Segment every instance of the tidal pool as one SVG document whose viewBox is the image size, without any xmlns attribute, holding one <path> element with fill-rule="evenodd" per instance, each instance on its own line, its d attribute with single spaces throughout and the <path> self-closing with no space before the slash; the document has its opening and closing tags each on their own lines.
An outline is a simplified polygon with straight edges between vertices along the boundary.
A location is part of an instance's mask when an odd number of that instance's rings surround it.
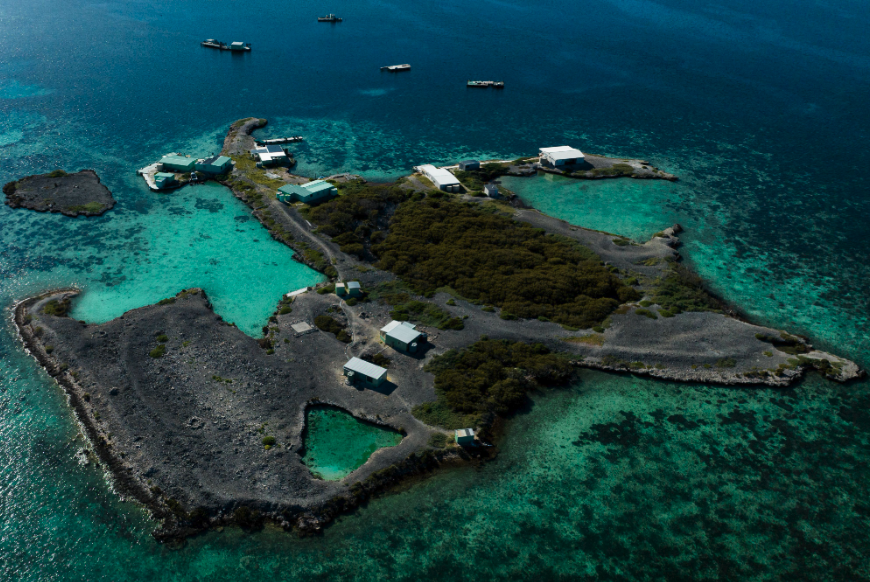
<svg viewBox="0 0 870 582">
<path fill-rule="evenodd" d="M 374 452 L 381 448 L 398 445 L 402 439 L 402 435 L 395 431 L 359 420 L 352 415 L 339 409 L 321 406 L 309 408 L 306 412 L 307 416 L 304 463 L 316 477 L 328 480 L 340 480 L 364 464 Z"/>
</svg>

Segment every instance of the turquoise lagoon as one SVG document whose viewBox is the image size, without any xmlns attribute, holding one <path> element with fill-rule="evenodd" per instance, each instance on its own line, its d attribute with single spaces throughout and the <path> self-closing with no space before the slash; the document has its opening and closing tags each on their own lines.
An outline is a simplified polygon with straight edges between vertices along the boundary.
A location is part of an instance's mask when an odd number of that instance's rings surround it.
<svg viewBox="0 0 870 582">
<path fill-rule="evenodd" d="M 870 163 L 867 147 L 870 56 L 869 14 L 862 3 L 764 0 L 606 0 L 600 3 L 458 2 L 340 1 L 328 9 L 346 18 L 339 26 L 318 25 L 309 9 L 266 2 L 10 0 L 0 5 L 0 182 L 56 168 L 95 168 L 120 202 L 100 219 L 72 219 L 0 208 L 0 302 L 7 310 L 0 336 L 0 580 L 259 580 L 271 578 L 347 580 L 491 579 L 868 580 L 870 545 L 870 383 L 837 385 L 812 376 L 791 390 L 739 389 L 671 383 L 586 372 L 572 388 L 535 396 L 533 406 L 510 421 L 499 458 L 480 467 L 446 471 L 343 517 L 320 537 L 302 539 L 269 529 L 252 535 L 231 528 L 193 538 L 180 548 L 159 545 L 148 535 L 156 525 L 135 505 L 117 497 L 100 469 L 75 463 L 83 440 L 58 388 L 19 347 L 7 309 L 24 296 L 58 286 L 77 285 L 85 291 L 75 306 L 75 317 L 98 322 L 192 286 L 204 286 L 220 315 L 255 335 L 282 293 L 319 280 L 251 220 L 249 211 L 220 187 L 194 187 L 166 197 L 148 192 L 134 171 L 169 151 L 216 152 L 228 123 L 251 114 L 271 119 L 263 136 L 306 135 L 294 151 L 306 176 L 351 169 L 374 179 L 397 177 L 419 163 L 532 154 L 537 147 L 570 144 L 590 152 L 646 159 L 681 178 L 676 184 L 627 181 L 592 183 L 535 178 L 510 187 L 544 210 L 576 223 L 642 240 L 677 221 L 684 226 L 682 255 L 721 294 L 758 321 L 805 333 L 819 344 L 870 367 L 869 194 L 862 172 Z M 237 56 L 198 47 L 204 37 L 253 42 L 254 52 Z M 467 78 L 502 78 L 504 92 L 465 90 Z M 379 65 L 412 62 L 408 75 L 380 74 Z"/>
<path fill-rule="evenodd" d="M 302 459 L 314 475 L 325 480 L 338 480 L 342 479 L 364 464 L 378 449 L 399 445 L 403 436 L 397 432 L 365 422 L 342 410 L 329 407 L 311 407 L 306 410 L 305 454 Z"/>
</svg>

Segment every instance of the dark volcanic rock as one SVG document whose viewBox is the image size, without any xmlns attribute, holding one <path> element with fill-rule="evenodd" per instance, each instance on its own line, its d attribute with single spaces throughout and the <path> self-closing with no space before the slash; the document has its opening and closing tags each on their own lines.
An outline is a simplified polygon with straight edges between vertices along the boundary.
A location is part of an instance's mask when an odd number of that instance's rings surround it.
<svg viewBox="0 0 870 582">
<path fill-rule="evenodd" d="M 69 217 L 84 216 L 97 216 L 113 208 L 115 201 L 110 191 L 102 183 L 94 170 L 84 170 L 70 175 L 60 169 L 47 174 L 29 176 L 6 184 L 3 188 L 7 205 L 13 208 L 26 208 L 42 212 L 61 213 Z"/>
</svg>

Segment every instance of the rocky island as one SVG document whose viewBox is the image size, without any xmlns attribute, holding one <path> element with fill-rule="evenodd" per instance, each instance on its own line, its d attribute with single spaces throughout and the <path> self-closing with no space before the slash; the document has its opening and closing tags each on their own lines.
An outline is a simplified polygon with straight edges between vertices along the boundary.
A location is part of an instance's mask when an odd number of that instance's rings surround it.
<svg viewBox="0 0 870 582">
<path fill-rule="evenodd" d="M 6 204 L 13 208 L 26 208 L 40 212 L 60 213 L 69 217 L 84 216 L 98 216 L 113 208 L 115 201 L 109 189 L 101 183 L 99 176 L 92 170 L 84 170 L 74 173 L 68 173 L 62 170 L 56 170 L 49 173 L 25 177 L 3 185 L 3 192 L 6 196 Z"/>
<path fill-rule="evenodd" d="M 306 181 L 285 171 L 275 180 L 247 159 L 251 132 L 265 122 L 253 118 L 234 123 L 223 150 L 236 164 L 226 183 L 276 238 L 293 247 L 300 259 L 330 278 L 316 288 L 282 298 L 258 339 L 248 336 L 213 312 L 204 291 L 193 288 L 98 326 L 74 320 L 66 315 L 77 290 L 54 291 L 20 302 L 13 319 L 28 349 L 63 387 L 100 461 L 110 469 L 118 489 L 145 504 L 164 524 L 157 537 L 165 540 L 227 523 L 254 528 L 265 519 L 308 534 L 402 478 L 426 472 L 446 462 L 472 461 L 494 455 L 497 447 L 454 445 L 452 429 L 476 428 L 479 445 L 495 439 L 501 420 L 519 409 L 533 390 L 568 383 L 577 368 L 585 367 L 685 381 L 739 385 L 787 386 L 812 369 L 842 383 L 863 374 L 853 362 L 813 348 L 806 338 L 749 323 L 704 288 L 703 282 L 679 262 L 679 226 L 664 229 L 644 243 L 578 227 L 506 201 L 441 192 L 413 175 L 390 184 L 370 184 L 354 176 L 332 177 L 340 196 L 316 206 L 277 201 L 276 187 Z M 404 435 L 399 445 L 377 450 L 368 461 L 339 481 L 320 480 L 304 463 L 307 410 L 327 404 Z M 393 320 L 413 322 L 427 339 L 414 354 L 384 341 L 382 329 Z M 352 356 L 387 368 L 386 382 L 376 386 L 355 385 L 342 371 Z M 348 281 L 360 283 L 358 297 L 342 291 Z"/>
</svg>

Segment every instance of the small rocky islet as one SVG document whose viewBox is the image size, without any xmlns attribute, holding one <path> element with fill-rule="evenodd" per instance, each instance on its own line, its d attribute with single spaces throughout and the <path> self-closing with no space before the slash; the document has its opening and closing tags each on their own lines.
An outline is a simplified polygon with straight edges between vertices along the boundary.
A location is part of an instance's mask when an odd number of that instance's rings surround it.
<svg viewBox="0 0 870 582">
<path fill-rule="evenodd" d="M 62 170 L 56 170 L 49 173 L 29 176 L 8 183 L 3 186 L 3 192 L 6 197 L 5 204 L 13 208 L 25 208 L 41 212 L 59 213 L 69 217 L 86 216 L 98 216 L 113 208 L 116 202 L 109 189 L 103 184 L 94 170 L 84 170 L 74 173 L 68 173 Z"/>
<path fill-rule="evenodd" d="M 679 226 L 669 227 L 642 244 L 619 236 L 578 227 L 507 200 L 494 200 L 470 194 L 447 195 L 413 176 L 389 185 L 369 185 L 352 175 L 334 178 L 343 196 L 316 209 L 277 201 L 274 180 L 244 158 L 253 145 L 251 133 L 266 121 L 252 118 L 233 123 L 223 151 L 237 163 L 225 183 L 276 238 L 292 247 L 300 260 L 329 276 L 330 281 L 280 301 L 259 338 L 250 337 L 214 313 L 203 290 L 191 289 L 98 326 L 70 319 L 68 309 L 78 290 L 58 290 L 25 300 L 16 307 L 14 320 L 28 349 L 65 390 L 98 459 L 110 469 L 118 490 L 139 500 L 164 522 L 157 539 L 171 539 L 229 523 L 255 528 L 266 519 L 302 533 L 317 532 L 337 516 L 404 478 L 426 473 L 446 463 L 484 460 L 496 454 L 497 447 L 452 445 L 452 428 L 476 426 L 481 442 L 497 439 L 499 421 L 519 408 L 530 390 L 569 382 L 574 368 L 585 367 L 684 381 L 741 385 L 787 386 L 814 369 L 835 381 L 847 381 L 864 373 L 851 361 L 812 348 L 808 339 L 747 322 L 705 289 L 702 282 L 679 262 Z M 389 238 L 418 232 L 427 242 L 437 237 L 416 227 L 419 219 L 451 229 L 450 221 L 478 221 L 482 244 L 502 231 L 529 253 L 522 260 L 579 285 L 590 283 L 582 298 L 553 298 L 546 314 L 528 301 L 475 291 L 474 282 L 451 279 L 457 266 L 436 255 L 417 263 L 441 274 L 422 274 L 404 252 L 414 243 L 389 245 Z M 398 445 L 377 450 L 366 463 L 339 481 L 319 480 L 304 463 L 307 410 L 326 404 L 404 435 Z M 393 319 L 411 319 L 429 338 L 421 352 L 409 355 L 382 343 L 379 330 Z M 360 388 L 347 382 L 341 369 L 351 355 L 388 367 L 388 382 L 376 388 Z M 365 292 L 361 298 L 344 299 L 335 293 L 336 282 L 358 281 Z M 520 263 L 499 266 L 502 285 L 529 275 Z M 501 367 L 498 378 L 480 371 L 494 361 Z M 465 378 L 489 378 L 472 390 L 463 384 Z M 537 290 L 543 297 L 558 281 Z M 505 173 L 514 172 L 517 164 L 505 164 Z"/>
</svg>

